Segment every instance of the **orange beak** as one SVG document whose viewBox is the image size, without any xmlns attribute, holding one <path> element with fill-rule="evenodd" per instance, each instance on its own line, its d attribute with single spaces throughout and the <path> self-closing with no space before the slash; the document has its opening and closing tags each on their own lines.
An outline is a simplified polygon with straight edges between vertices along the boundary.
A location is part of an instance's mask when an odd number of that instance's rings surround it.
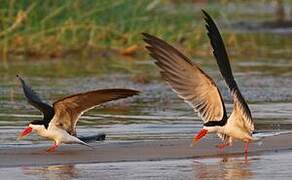
<svg viewBox="0 0 292 180">
<path fill-rule="evenodd" d="M 194 138 L 191 145 L 192 146 L 198 143 L 202 137 L 203 138 L 208 132 L 208 130 L 204 129 L 202 129 Z"/>
<path fill-rule="evenodd" d="M 32 132 L 32 128 L 30 127 L 28 127 L 24 129 L 20 134 L 17 139 L 18 140 L 19 140 L 24 137 L 31 133 Z"/>
</svg>

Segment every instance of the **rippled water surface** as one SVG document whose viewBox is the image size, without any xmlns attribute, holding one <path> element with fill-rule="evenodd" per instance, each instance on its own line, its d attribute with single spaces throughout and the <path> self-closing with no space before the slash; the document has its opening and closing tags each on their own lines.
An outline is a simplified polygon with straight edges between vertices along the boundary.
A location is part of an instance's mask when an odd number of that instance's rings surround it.
<svg viewBox="0 0 292 180">
<path fill-rule="evenodd" d="M 115 73 L 96 74 L 89 73 L 86 75 L 69 77 L 63 76 L 56 77 L 48 76 L 40 76 L 33 73 L 25 73 L 19 72 L 28 83 L 46 100 L 51 103 L 59 98 L 75 93 L 96 89 L 109 88 L 131 88 L 141 90 L 141 95 L 123 100 L 107 103 L 88 112 L 83 116 L 78 124 L 78 133 L 81 135 L 89 135 L 101 132 L 107 133 L 107 141 L 144 140 L 157 140 L 165 138 L 184 138 L 192 136 L 202 125 L 200 120 L 190 107 L 177 97 L 160 78 L 156 68 L 150 61 L 140 62 L 133 61 L 124 66 L 138 69 L 136 73 L 127 72 L 123 73 L 118 71 Z M 264 132 L 279 132 L 291 129 L 292 115 L 291 111 L 292 107 L 292 79 L 290 74 L 286 72 L 281 72 L 282 65 L 284 60 L 280 61 L 277 66 L 270 68 L 260 68 L 272 63 L 264 60 L 257 60 L 257 64 L 250 60 L 240 60 L 232 63 L 236 78 L 243 94 L 249 103 L 256 125 L 257 131 Z M 17 146 L 21 144 L 49 143 L 45 141 L 39 141 L 39 137 L 32 135 L 20 142 L 15 141 L 17 135 L 21 130 L 29 121 L 42 118 L 40 113 L 25 101 L 22 90 L 13 73 L 7 73 L 1 79 L 1 97 L 0 125 L 2 138 L 0 140 L 1 146 Z M 200 63 L 203 69 L 215 79 L 226 101 L 227 110 L 230 113 L 232 109 L 229 93 L 224 83 L 219 74 L 214 59 L 199 60 L 193 59 Z M 140 73 L 149 71 L 150 68 L 153 72 L 151 75 L 145 74 L 148 83 L 141 83 L 135 79 Z M 21 63 L 13 66 L 20 66 L 26 69 L 27 65 Z M 42 68 L 42 64 L 35 64 L 36 68 Z M 99 66 L 97 62 L 94 66 Z"/>
<path fill-rule="evenodd" d="M 242 157 L 230 157 L 227 155 L 223 157 L 202 159 L 189 159 L 160 161 L 132 162 L 105 163 L 89 164 L 78 164 L 56 165 L 36 167 L 31 167 L 1 168 L 0 173 L 1 177 L 9 177 L 12 179 L 57 179 L 98 179 L 102 180 L 121 179 L 137 180 L 138 179 L 175 179 L 179 180 L 192 179 L 260 179 L 290 179 L 292 176 L 290 169 L 286 167 L 292 167 L 292 156 L 291 152 L 283 152 L 281 153 L 266 154 L 257 156 L 251 156 L 247 161 Z"/>
</svg>

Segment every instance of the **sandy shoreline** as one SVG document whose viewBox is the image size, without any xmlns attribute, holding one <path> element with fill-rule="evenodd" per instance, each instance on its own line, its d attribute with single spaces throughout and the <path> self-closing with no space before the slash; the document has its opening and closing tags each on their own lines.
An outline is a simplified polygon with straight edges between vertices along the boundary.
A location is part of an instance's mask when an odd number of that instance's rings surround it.
<svg viewBox="0 0 292 180">
<path fill-rule="evenodd" d="M 0 149 L 0 167 L 27 166 L 36 166 L 58 164 L 83 163 L 121 162 L 132 161 L 145 161 L 160 160 L 175 159 L 194 158 L 229 155 L 243 155 L 243 143 L 239 142 L 235 142 L 231 148 L 226 148 L 224 152 L 220 151 L 214 146 L 220 142 L 216 139 L 209 139 L 201 142 L 194 147 L 190 147 L 191 138 L 184 140 L 176 140 L 145 142 L 132 142 L 110 143 L 104 143 L 96 144 L 93 149 L 77 145 L 69 145 L 61 146 L 55 153 L 48 153 L 44 151 L 48 146 L 8 148 L 4 148 Z M 259 142 L 251 143 L 249 150 L 249 155 L 260 154 L 258 153 L 285 150 L 292 150 L 292 143 L 291 138 L 292 134 L 283 134 L 281 135 L 266 137 Z"/>
</svg>

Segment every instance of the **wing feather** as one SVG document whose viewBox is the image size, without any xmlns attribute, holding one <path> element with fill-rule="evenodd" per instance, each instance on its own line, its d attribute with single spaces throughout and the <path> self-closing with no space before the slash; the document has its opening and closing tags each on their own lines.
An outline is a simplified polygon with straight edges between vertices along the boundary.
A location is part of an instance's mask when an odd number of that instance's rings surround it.
<svg viewBox="0 0 292 180">
<path fill-rule="evenodd" d="M 93 108 L 102 103 L 128 97 L 139 94 L 139 91 L 128 89 L 104 89 L 102 90 L 98 90 L 77 94 L 70 96 L 66 97 L 55 102 L 53 105 L 57 118 L 54 122 L 57 126 L 61 127 L 71 134 L 76 135 L 75 127 L 80 116 L 85 112 Z"/>
<path fill-rule="evenodd" d="M 220 93 L 216 85 L 212 79 L 200 69 L 197 65 L 193 63 L 179 51 L 164 41 L 154 36 L 150 35 L 146 33 L 143 33 L 144 37 L 144 40 L 147 44 L 146 48 L 150 51 L 149 55 L 156 60 L 155 63 L 160 69 L 160 72 L 163 79 L 166 80 L 174 92 L 195 110 L 200 116 L 204 122 L 213 121 L 219 121 L 226 118 L 226 112 L 224 104 Z"/>
<path fill-rule="evenodd" d="M 223 40 L 217 27 L 215 23 L 211 17 L 206 11 L 202 10 L 206 24 L 206 27 L 213 51 L 213 52 L 221 73 L 231 93 L 233 100 L 233 104 L 234 110 L 239 116 L 240 114 L 242 118 L 238 118 L 237 117 L 238 121 L 242 121 L 242 127 L 244 127 L 251 132 L 254 130 L 254 126 L 251 113 L 249 108 L 239 89 L 232 72 L 228 56 Z"/>
<path fill-rule="evenodd" d="M 18 75 L 17 76 L 22 85 L 23 90 L 26 98 L 29 103 L 30 104 L 36 108 L 43 113 L 44 117 L 43 119 L 45 122 L 44 124 L 47 126 L 51 119 L 53 118 L 54 114 L 54 110 L 52 106 L 44 102 L 43 101 L 33 89 L 27 85 L 25 81 Z"/>
</svg>

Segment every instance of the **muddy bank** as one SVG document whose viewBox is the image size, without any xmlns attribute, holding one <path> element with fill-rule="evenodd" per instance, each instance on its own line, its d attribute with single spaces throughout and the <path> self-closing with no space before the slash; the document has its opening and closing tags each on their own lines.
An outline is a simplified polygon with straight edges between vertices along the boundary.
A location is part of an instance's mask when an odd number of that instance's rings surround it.
<svg viewBox="0 0 292 180">
<path fill-rule="evenodd" d="M 74 145 L 66 145 L 62 146 L 54 153 L 48 153 L 44 151 L 47 147 L 43 146 L 33 147 L 8 148 L 0 150 L 0 167 L 19 166 L 27 166 L 77 163 L 90 163 L 113 162 L 142 161 L 162 160 L 173 159 L 195 158 L 208 157 L 213 157 L 225 155 L 243 155 L 243 144 L 239 142 L 234 143 L 233 147 L 225 149 L 224 152 L 218 150 L 214 145 L 221 142 L 217 139 L 204 140 L 194 147 L 190 147 L 191 138 L 187 140 L 181 140 L 142 142 L 105 143 L 102 143 L 94 146 L 92 150 L 82 146 Z M 276 136 L 272 136 L 264 138 L 260 141 L 250 144 L 250 148 L 249 155 L 258 154 L 264 152 L 268 152 L 292 149 L 292 142 L 290 141 L 292 134 L 284 134 Z"/>
</svg>

